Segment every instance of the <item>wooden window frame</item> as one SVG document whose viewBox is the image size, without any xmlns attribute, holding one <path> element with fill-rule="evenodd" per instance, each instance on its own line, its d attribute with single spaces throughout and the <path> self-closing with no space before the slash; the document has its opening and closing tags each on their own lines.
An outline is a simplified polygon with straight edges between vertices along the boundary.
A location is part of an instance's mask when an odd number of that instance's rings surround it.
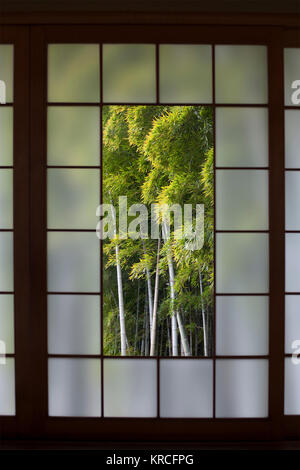
<svg viewBox="0 0 300 470">
<path fill-rule="evenodd" d="M 285 415 L 283 421 L 283 432 L 286 439 L 300 439 L 300 415 Z M 283 48 L 300 48 L 300 30 L 296 28 L 291 28 L 286 30 L 285 29 L 283 40 Z M 286 108 L 291 109 L 300 109 L 300 105 L 289 107 L 286 106 L 283 98 L 283 115 Z M 282 199 L 285 200 L 285 181 L 282 182 L 284 186 Z M 292 354 L 285 354 L 285 358 L 290 357 Z M 285 203 L 283 208 L 284 214 L 284 221 L 285 219 Z M 285 179 L 286 170 L 284 165 L 284 177 Z M 284 237 L 287 232 L 286 230 L 284 233 Z M 283 132 L 283 141 L 284 139 L 284 130 Z M 285 285 L 284 286 L 285 293 L 286 292 Z M 284 331 L 284 324 L 283 326 L 283 333 Z M 283 129 L 285 127 L 283 123 Z"/>
<path fill-rule="evenodd" d="M 14 183 L 15 270 L 16 392 L 16 416 L 0 418 L 0 434 L 1 438 L 81 439 L 105 441 L 192 442 L 222 440 L 264 440 L 282 441 L 286 439 L 300 439 L 300 416 L 284 416 L 284 266 L 285 258 L 284 159 L 284 98 L 283 47 L 300 47 L 299 29 L 295 27 L 300 19 L 290 18 L 285 24 L 284 19 L 269 22 L 261 14 L 250 21 L 241 16 L 234 20 L 216 15 L 191 17 L 187 19 L 178 16 L 171 24 L 164 24 L 155 17 L 143 19 L 143 14 L 138 20 L 96 17 L 89 15 L 82 16 L 78 24 L 64 24 L 75 22 L 75 17 L 55 20 L 49 14 L 32 18 L 33 26 L 0 26 L 0 41 L 15 44 L 14 161 L 15 170 Z M 46 218 L 46 171 L 47 43 L 138 43 L 238 44 L 264 45 L 268 46 L 269 132 L 269 306 L 269 418 L 208 419 L 124 418 L 74 418 L 48 417 L 47 341 Z M 24 21 L 15 16 L 15 23 Z M 49 25 L 52 21 L 63 24 Z"/>
<path fill-rule="evenodd" d="M 30 312 L 30 256 L 29 225 L 30 221 L 29 208 L 30 191 L 29 180 L 29 141 L 30 137 L 29 118 L 29 31 L 25 26 L 15 27 L 0 27 L 0 43 L 5 44 L 12 44 L 14 48 L 14 55 L 13 140 L 13 227 L 14 241 L 13 246 L 14 268 L 14 334 L 15 350 L 14 354 L 7 354 L 7 357 L 15 357 L 15 397 L 17 414 L 13 416 L 0 416 L 0 437 L 15 436 L 18 432 L 27 431 L 29 422 L 31 418 L 30 405 L 32 397 L 31 392 L 30 375 L 31 371 L 30 360 L 31 323 L 32 319 Z"/>
</svg>

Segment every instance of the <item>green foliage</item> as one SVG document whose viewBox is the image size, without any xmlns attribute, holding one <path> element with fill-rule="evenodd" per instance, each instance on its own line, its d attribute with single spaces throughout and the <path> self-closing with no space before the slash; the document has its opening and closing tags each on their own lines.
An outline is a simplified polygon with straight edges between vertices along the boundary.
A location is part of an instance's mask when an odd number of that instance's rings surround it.
<svg viewBox="0 0 300 470">
<path fill-rule="evenodd" d="M 169 354 L 168 328 L 170 324 L 171 307 L 168 268 L 168 255 L 173 258 L 175 270 L 176 307 L 181 313 L 186 330 L 190 338 L 192 353 L 196 355 L 203 354 L 203 329 L 201 312 L 204 305 L 208 319 L 207 329 L 212 333 L 213 251 L 214 178 L 213 163 L 213 127 L 211 107 L 186 106 L 108 106 L 103 109 L 103 194 L 104 202 L 112 202 L 116 204 L 120 195 L 127 195 L 129 205 L 142 202 L 147 204 L 149 215 L 151 203 L 169 204 L 202 203 L 205 207 L 205 236 L 203 249 L 196 251 L 190 251 L 185 248 L 185 239 L 177 240 L 172 229 L 170 239 L 161 244 L 159 265 L 160 277 L 159 291 L 157 352 L 162 355 Z M 117 243 L 119 248 L 119 259 L 122 270 L 128 352 L 134 355 L 149 354 L 149 315 L 146 271 L 150 271 L 153 290 L 156 265 L 157 240 L 134 240 L 130 239 L 124 240 L 109 240 L 104 243 L 104 354 L 116 355 L 120 354 L 118 297 L 116 277 L 116 260 L 115 249 Z M 199 273 L 201 273 L 203 284 L 203 295 L 200 296 Z M 212 351 L 212 334 L 208 350 Z"/>
</svg>

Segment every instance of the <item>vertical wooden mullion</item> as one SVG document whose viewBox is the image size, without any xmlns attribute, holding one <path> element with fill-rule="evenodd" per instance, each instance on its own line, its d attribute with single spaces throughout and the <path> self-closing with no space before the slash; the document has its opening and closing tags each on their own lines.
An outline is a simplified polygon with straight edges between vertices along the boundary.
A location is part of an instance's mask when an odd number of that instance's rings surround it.
<svg viewBox="0 0 300 470">
<path fill-rule="evenodd" d="M 282 440 L 284 396 L 284 297 L 285 271 L 284 204 L 284 112 L 283 104 L 284 96 L 282 29 L 277 27 L 268 47 L 268 76 L 269 98 L 269 209 L 270 236 L 269 245 L 270 269 L 269 336 L 270 359 L 269 366 L 269 412 L 272 423 L 272 435 L 274 440 Z"/>
<path fill-rule="evenodd" d="M 31 150 L 30 159 L 31 181 L 30 207 L 31 213 L 30 218 L 31 284 L 31 304 L 32 326 L 31 344 L 32 358 L 32 366 L 35 373 L 32 383 L 32 393 L 33 407 L 32 416 L 34 433 L 41 436 L 47 416 L 48 379 L 47 374 L 47 298 L 46 294 L 47 286 L 47 245 L 46 222 L 46 141 L 46 91 L 47 87 L 46 46 L 42 27 L 31 27 L 31 91 L 30 140 Z"/>
<path fill-rule="evenodd" d="M 213 237 L 213 267 L 214 271 L 213 292 L 213 344 L 212 349 L 213 371 L 213 418 L 217 417 L 216 416 L 216 107 L 215 90 L 216 86 L 215 73 L 216 68 L 215 59 L 215 44 L 212 44 L 212 100 L 213 122 L 213 206 L 213 228 L 214 232 Z"/>
<path fill-rule="evenodd" d="M 160 378 L 161 370 L 160 365 L 161 359 L 159 356 L 159 346 L 157 343 L 156 371 L 156 388 L 157 410 L 157 418 L 160 418 L 161 410 L 160 402 L 161 390 L 160 391 L 161 383 Z M 156 104 L 159 105 L 160 103 L 160 47 L 159 43 L 155 43 L 155 66 L 156 88 Z M 157 326 L 157 336 L 158 334 L 158 324 Z M 152 337 L 152 332 L 150 332 L 150 337 Z M 151 340 L 150 342 L 150 349 L 151 347 Z"/>
<path fill-rule="evenodd" d="M 104 306 L 103 297 L 103 277 L 104 273 L 103 260 L 103 241 L 101 237 L 100 244 L 100 313 L 101 317 L 100 318 L 101 326 L 100 330 L 101 346 L 101 385 L 100 383 L 101 391 L 101 417 L 104 417 L 104 358 L 103 360 L 104 352 L 104 319 L 103 317 L 104 313 L 103 304 Z M 103 204 L 103 44 L 99 43 L 99 53 L 100 81 L 100 104 L 99 108 L 100 114 L 100 181 L 100 204 Z"/>
<path fill-rule="evenodd" d="M 29 237 L 29 104 L 29 27 L 17 27 L 10 30 L 14 38 L 14 82 L 13 117 L 13 214 L 14 226 L 13 234 L 14 248 L 13 252 L 14 260 L 14 319 L 15 341 L 15 379 L 16 413 L 17 424 L 16 431 L 18 436 L 22 436 L 30 431 L 31 403 L 31 380 L 33 374 L 30 353 L 28 347 L 31 337 L 31 331 L 30 326 L 31 322 L 29 298 L 30 280 Z"/>
</svg>

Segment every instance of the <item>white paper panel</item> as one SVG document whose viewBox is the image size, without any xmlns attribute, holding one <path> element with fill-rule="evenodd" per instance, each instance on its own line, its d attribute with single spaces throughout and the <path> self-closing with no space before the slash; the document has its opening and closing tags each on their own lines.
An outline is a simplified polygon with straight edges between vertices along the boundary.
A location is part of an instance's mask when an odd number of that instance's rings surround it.
<svg viewBox="0 0 300 470">
<path fill-rule="evenodd" d="M 160 102 L 164 103 L 212 103 L 212 49 L 210 45 L 167 45 L 159 46 L 160 58 Z"/>
<path fill-rule="evenodd" d="M 286 171 L 285 174 L 285 224 L 286 230 L 300 230 L 300 171 Z"/>
<path fill-rule="evenodd" d="M 228 359 L 216 361 L 216 417 L 237 418 L 252 418 L 259 417 L 263 418 L 268 416 L 268 361 L 263 359 Z"/>
<path fill-rule="evenodd" d="M 267 103 L 268 96 L 267 55 L 267 48 L 264 46 L 242 45 L 220 45 L 215 47 L 216 96 L 216 103 Z"/>
<path fill-rule="evenodd" d="M 296 295 L 286 295 L 285 298 L 285 353 L 293 353 L 295 350 L 295 345 L 292 344 L 296 341 L 300 341 L 300 296 Z"/>
<path fill-rule="evenodd" d="M 86 417 L 99 417 L 101 414 L 101 401 L 100 370 L 101 364 L 99 359 L 73 359 L 51 358 L 48 362 L 49 400 L 49 416 L 63 416 Z"/>
<path fill-rule="evenodd" d="M 268 293 L 269 283 L 268 240 L 268 234 L 254 233 L 218 233 L 216 236 L 216 289 L 218 293 Z"/>
<path fill-rule="evenodd" d="M 292 95 L 295 90 L 292 86 L 293 82 L 300 79 L 300 48 L 286 48 L 284 51 L 284 65 L 285 87 L 285 104 L 289 106 L 296 105 L 292 100 Z M 299 98 L 299 92 L 298 95 Z"/>
<path fill-rule="evenodd" d="M 100 96 L 100 79 L 99 66 L 100 56 L 99 45 L 95 44 L 50 44 L 48 47 L 48 101 L 53 102 L 99 102 Z"/>
<path fill-rule="evenodd" d="M 118 102 L 131 103 L 154 102 L 156 98 L 156 83 L 155 46 L 152 44 L 103 44 L 103 98 L 104 102 Z"/>
<path fill-rule="evenodd" d="M 264 170 L 216 170 L 216 230 L 268 230 L 268 171 Z"/>
<path fill-rule="evenodd" d="M 13 272 L 13 232 L 0 232 L 0 291 L 13 291 L 14 287 Z"/>
<path fill-rule="evenodd" d="M 264 108 L 250 108 L 216 107 L 216 144 L 215 155 L 217 167 L 264 167 L 268 166 L 268 111 Z"/>
<path fill-rule="evenodd" d="M 285 238 L 286 242 L 285 259 L 285 272 L 286 292 L 300 292 L 300 233 L 287 233 Z"/>
<path fill-rule="evenodd" d="M 6 354 L 14 354 L 14 295 L 8 295 L 2 294 L 0 297 L 0 341 L 3 341 L 5 344 L 5 350 Z"/>
<path fill-rule="evenodd" d="M 100 354 L 100 297 L 91 295 L 48 295 L 48 352 L 51 354 Z"/>
<path fill-rule="evenodd" d="M 285 164 L 286 168 L 300 168 L 300 114 L 300 110 L 286 110 L 285 113 Z"/>
<path fill-rule="evenodd" d="M 170 360 L 160 360 L 160 413 L 161 417 L 212 417 L 213 413 L 213 361 L 209 360 L 190 360 L 170 359 Z"/>
<path fill-rule="evenodd" d="M 9 166 L 13 164 L 13 107 L 0 107 L 0 166 Z"/>
<path fill-rule="evenodd" d="M 48 169 L 47 176 L 48 204 L 47 208 L 48 228 L 57 229 L 92 229 L 96 227 L 98 221 L 96 215 L 96 210 L 100 203 L 100 170 L 94 169 Z"/>
<path fill-rule="evenodd" d="M 12 358 L 5 358 L 5 364 L 0 364 L 0 415 L 15 415 L 16 411 L 15 406 L 15 360 Z"/>
<path fill-rule="evenodd" d="M 50 232 L 48 235 L 48 290 L 53 292 L 57 291 L 62 292 L 99 292 L 100 286 L 100 242 L 95 233 L 91 232 Z"/>
<path fill-rule="evenodd" d="M 9 229 L 13 228 L 13 170 L 7 169 L 0 169 L 0 229 Z"/>
<path fill-rule="evenodd" d="M 14 72 L 13 73 L 14 68 L 13 59 L 14 61 L 14 46 L 9 44 L 0 44 L 0 80 L 4 81 L 5 85 L 6 95 L 6 102 L 9 103 L 13 101 L 13 86 L 14 80 L 13 78 Z"/>
<path fill-rule="evenodd" d="M 268 308 L 269 300 L 267 296 L 216 296 L 216 347 L 217 355 L 268 355 L 268 333 L 269 329 L 268 314 Z"/>
<path fill-rule="evenodd" d="M 291 358 L 286 358 L 285 361 L 285 406 L 285 415 L 300 415 L 300 363 L 294 364 Z M 299 352 L 298 357 L 299 359 Z"/>
<path fill-rule="evenodd" d="M 146 359 L 106 359 L 104 362 L 104 415 L 107 417 L 153 417 L 157 416 L 157 383 L 156 360 Z"/>
<path fill-rule="evenodd" d="M 100 145 L 100 115 L 98 107 L 72 106 L 53 107 L 48 106 L 48 124 L 47 143 L 48 147 L 47 160 L 49 165 L 78 166 L 95 166 L 99 165 Z"/>
</svg>

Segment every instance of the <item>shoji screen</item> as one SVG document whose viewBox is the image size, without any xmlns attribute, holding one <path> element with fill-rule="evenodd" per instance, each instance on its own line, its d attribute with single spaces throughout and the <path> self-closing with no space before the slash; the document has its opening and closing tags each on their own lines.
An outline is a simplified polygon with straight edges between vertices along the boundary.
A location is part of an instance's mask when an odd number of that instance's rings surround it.
<svg viewBox="0 0 300 470">
<path fill-rule="evenodd" d="M 267 47 L 254 45 L 96 44 L 48 44 L 47 162 L 48 354 L 49 416 L 97 417 L 263 418 L 268 416 L 269 246 L 269 179 Z M 172 340 L 180 339 L 178 348 L 168 349 L 168 333 L 172 318 L 172 304 L 165 300 L 176 283 L 176 273 L 185 276 L 174 256 L 173 265 L 165 254 L 168 244 L 160 253 L 167 266 L 161 265 L 161 276 L 166 282 L 160 293 L 164 296 L 158 311 L 165 321 L 159 324 L 160 344 L 166 344 L 151 355 L 143 328 L 149 333 L 147 311 L 150 301 L 146 299 L 144 276 L 143 292 L 123 275 L 123 293 L 120 278 L 132 253 L 132 246 L 117 252 L 117 261 L 101 256 L 100 244 L 95 232 L 97 206 L 108 194 L 112 199 L 129 179 L 122 179 L 124 166 L 133 180 L 140 168 L 134 161 L 140 151 L 139 166 L 159 168 L 154 181 L 157 187 L 167 168 L 174 180 L 179 172 L 185 184 L 176 184 L 184 192 L 189 167 L 193 178 L 193 184 L 202 181 L 200 159 L 198 172 L 193 173 L 198 156 L 189 139 L 176 152 L 172 146 L 177 134 L 184 136 L 195 122 L 208 131 L 199 143 L 214 157 L 210 168 L 212 201 L 206 216 L 210 223 L 210 250 L 197 273 L 198 303 L 181 302 L 179 309 L 183 319 L 183 326 L 177 311 L 178 326 Z M 154 122 L 170 132 L 156 139 L 149 135 L 142 146 L 136 143 L 143 129 L 137 125 L 129 138 L 127 128 L 140 112 L 155 116 Z M 145 323 L 137 323 L 140 295 L 145 297 Z M 161 158 L 170 159 L 170 166 L 158 162 L 159 143 L 170 138 Z M 122 322 L 128 327 L 122 348 L 118 329 Z M 183 327 L 189 331 L 189 352 L 184 344 Z M 187 130 L 177 124 L 187 117 L 191 120 Z M 199 311 L 193 322 L 189 315 L 195 306 Z M 206 320 L 201 298 L 210 314 Z M 124 134 L 120 133 L 120 121 L 125 126 Z M 113 266 L 111 277 L 106 265 Z M 113 166 L 119 157 L 121 166 Z M 151 273 L 154 285 L 154 262 Z M 171 275 L 175 267 L 175 283 Z M 174 124 L 173 131 L 166 125 Z M 105 256 L 109 252 L 104 244 Z"/>
<path fill-rule="evenodd" d="M 14 237 L 13 184 L 14 161 L 13 154 L 13 140 L 14 88 L 14 46 L 9 44 L 0 44 L 0 90 L 1 94 L 0 101 L 0 415 L 15 415 L 15 355 L 14 332 L 14 268 L 13 241 Z"/>
<path fill-rule="evenodd" d="M 300 212 L 299 208 L 300 200 L 300 120 L 299 97 L 298 93 L 300 76 L 300 48 L 285 48 L 284 53 L 285 95 L 285 228 L 286 232 L 285 239 L 286 246 L 285 251 L 286 260 L 285 269 L 286 279 L 285 288 L 286 292 L 285 303 L 285 415 L 300 415 L 300 367 L 298 358 L 300 343 L 300 270 L 299 266 L 300 260 Z M 295 358 L 291 357 L 295 352 Z"/>
<path fill-rule="evenodd" d="M 268 330 L 269 254 L 268 173 L 269 162 L 268 151 L 268 106 L 267 71 L 267 48 L 263 46 L 246 46 L 216 45 L 215 50 L 215 99 L 216 145 L 215 149 L 216 201 L 216 364 L 215 369 L 216 379 L 216 417 L 266 417 L 268 413 Z"/>
<path fill-rule="evenodd" d="M 51 45 L 48 49 L 48 107 L 47 126 L 48 134 L 47 157 L 47 188 L 48 204 L 47 219 L 48 241 L 48 342 L 49 364 L 49 416 L 101 416 L 100 355 L 101 346 L 100 335 L 100 243 L 95 233 L 96 209 L 100 202 L 100 81 L 99 76 L 100 50 L 98 44 L 78 45 Z"/>
</svg>

